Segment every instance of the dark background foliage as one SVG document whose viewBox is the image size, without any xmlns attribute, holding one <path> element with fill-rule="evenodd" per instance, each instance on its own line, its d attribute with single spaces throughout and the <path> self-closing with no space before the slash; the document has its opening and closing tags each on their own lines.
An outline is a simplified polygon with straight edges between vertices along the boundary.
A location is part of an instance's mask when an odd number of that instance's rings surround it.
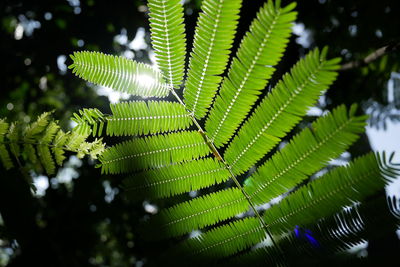
<svg viewBox="0 0 400 267">
<path fill-rule="evenodd" d="M 28 181 L 24 180 L 18 169 L 7 171 L 0 169 L 0 265 L 19 266 L 141 266 L 162 252 L 168 244 L 163 243 L 149 244 L 141 240 L 139 224 L 160 207 L 169 203 L 158 202 L 156 207 L 149 203 L 131 203 L 125 200 L 119 188 L 120 177 L 102 176 L 99 170 L 94 168 L 94 163 L 86 159 L 80 162 L 73 159 L 54 177 L 46 177 L 33 174 L 34 181 L 46 181 L 49 185 L 42 194 L 33 194 Z M 0 53 L 3 69 L 0 73 L 0 117 L 28 122 L 44 111 L 55 110 L 55 116 L 65 128 L 71 127 L 68 118 L 82 107 L 96 107 L 102 110 L 108 110 L 108 98 L 97 94 L 96 89 L 71 74 L 65 67 L 70 63 L 68 55 L 77 50 L 97 50 L 106 53 L 128 55 L 139 61 L 149 62 L 149 48 L 131 49 L 128 43 L 135 38 L 140 26 L 146 29 L 145 39 L 149 45 L 148 25 L 144 1 L 132 0 L 104 1 L 95 0 L 39 1 L 8 0 L 0 2 Z M 275 80 L 312 47 L 330 46 L 329 55 L 343 57 L 343 63 L 362 59 L 380 47 L 399 44 L 400 2 L 393 0 L 368 1 L 324 0 L 299 0 L 297 9 L 299 13 L 297 30 L 305 27 L 301 37 L 294 35 L 275 76 Z M 325 99 L 318 104 L 321 111 L 330 109 L 341 103 L 350 104 L 356 102 L 372 115 L 370 125 L 382 128 L 388 120 L 397 121 L 400 96 L 388 101 L 387 84 L 392 72 L 399 71 L 400 53 L 394 51 L 367 65 L 343 71 Z M 368 254 L 370 258 L 394 257 L 393 251 L 399 251 L 399 241 L 393 229 L 389 234 L 369 240 Z M 244 1 L 237 37 L 235 41 L 235 49 L 255 14 L 264 1 L 260 0 Z M 188 40 L 191 44 L 200 1 L 186 1 L 185 5 Z M 372 150 L 365 134 L 351 150 L 353 156 Z M 371 231 L 380 231 L 371 224 Z M 63 182 L 65 176 L 71 178 Z"/>
</svg>

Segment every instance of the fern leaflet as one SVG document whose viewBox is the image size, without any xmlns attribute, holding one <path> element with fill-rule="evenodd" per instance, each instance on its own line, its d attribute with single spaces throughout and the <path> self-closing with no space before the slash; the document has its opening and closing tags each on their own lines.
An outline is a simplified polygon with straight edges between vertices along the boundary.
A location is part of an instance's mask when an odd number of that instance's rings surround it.
<svg viewBox="0 0 400 267">
<path fill-rule="evenodd" d="M 152 44 L 156 54 L 156 60 L 159 67 L 162 72 L 167 83 L 172 88 L 177 88 L 181 85 L 184 73 L 184 64 L 186 53 L 186 42 L 183 21 L 183 8 L 180 0 L 149 0 L 148 3 L 150 14 L 150 23 Z"/>
<path fill-rule="evenodd" d="M 204 117 L 213 99 L 222 78 L 220 75 L 224 72 L 228 61 L 236 27 L 241 0 L 237 1 L 217 0 L 206 0 L 202 2 L 202 12 L 199 17 L 194 39 L 193 50 L 190 60 L 187 80 L 184 92 L 184 99 L 187 106 L 193 113 L 196 118 L 200 119 Z"/>
<path fill-rule="evenodd" d="M 162 75 L 150 66 L 140 63 L 121 57 L 117 57 L 96 52 L 90 52 L 84 51 L 82 52 L 75 52 L 71 57 L 73 63 L 69 67 L 77 76 L 95 84 L 111 88 L 115 90 L 128 93 L 133 95 L 147 97 L 151 96 L 164 97 L 168 95 L 169 91 L 168 85 L 163 82 Z"/>
</svg>

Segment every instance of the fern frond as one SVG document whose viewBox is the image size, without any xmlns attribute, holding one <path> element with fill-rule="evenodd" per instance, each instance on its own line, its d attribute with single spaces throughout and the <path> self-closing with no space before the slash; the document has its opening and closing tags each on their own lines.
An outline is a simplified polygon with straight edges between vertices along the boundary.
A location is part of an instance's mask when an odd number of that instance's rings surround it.
<svg viewBox="0 0 400 267">
<path fill-rule="evenodd" d="M 180 0 L 148 0 L 150 26 L 152 45 L 155 51 L 156 57 L 156 61 L 163 74 L 165 79 L 170 87 L 178 88 L 181 85 L 184 73 L 184 65 L 186 53 L 186 42 L 185 31 L 183 23 L 183 8 Z"/>
<path fill-rule="evenodd" d="M 305 129 L 291 140 L 281 151 L 277 152 L 252 175 L 246 182 L 245 189 L 252 199 L 255 204 L 260 204 L 265 203 L 289 190 L 308 177 L 326 165 L 328 161 L 337 157 L 342 153 L 353 143 L 357 140 L 359 134 L 364 131 L 366 116 L 360 116 L 358 117 L 354 115 L 356 106 L 354 106 L 348 112 L 344 106 L 340 106 L 330 113 L 320 118 L 312 124 L 310 128 Z"/>
<path fill-rule="evenodd" d="M 81 51 L 83 52 L 75 52 L 71 57 L 73 63 L 69 67 L 75 75 L 79 77 L 95 84 L 111 88 L 117 91 L 125 92 L 133 95 L 145 97 L 155 96 L 156 97 L 164 97 L 168 95 L 169 91 L 168 85 L 164 83 L 161 73 L 148 65 L 140 63 L 121 57 L 107 55 L 97 52 Z"/>
<path fill-rule="evenodd" d="M 11 159 L 5 144 L 4 143 L 4 138 L 7 133 L 8 129 L 9 129 L 9 125 L 4 119 L 0 119 L 0 158 L 2 162 L 3 165 L 7 170 L 12 168 L 14 166 Z"/>
<path fill-rule="evenodd" d="M 202 137 L 195 131 L 185 131 L 164 135 L 160 135 L 134 139 L 129 141 L 118 144 L 105 150 L 100 159 L 103 173 L 108 173 L 115 174 L 151 168 L 176 162 L 186 161 L 199 158 L 205 156 L 210 153 L 209 148 Z"/>
<path fill-rule="evenodd" d="M 283 78 L 261 103 L 250 117 L 241 128 L 237 136 L 233 139 L 224 155 L 225 159 L 232 168 L 233 172 L 238 174 L 248 170 L 253 164 L 271 150 L 292 127 L 299 122 L 306 113 L 309 107 L 313 105 L 323 91 L 327 89 L 331 83 L 335 80 L 337 73 L 333 71 L 338 68 L 338 59 L 326 60 L 326 49 L 321 53 L 316 49 L 310 53 L 293 67 L 290 74 L 286 74 Z"/>
<path fill-rule="evenodd" d="M 193 161 L 167 166 L 153 170 L 149 170 L 126 178 L 122 183 L 128 197 L 135 200 L 144 198 L 144 197 L 152 199 L 168 197 L 204 188 L 212 185 L 221 183 L 225 181 L 229 178 L 229 173 L 223 165 L 223 164 L 216 160 L 211 158 L 206 158 Z"/>
<path fill-rule="evenodd" d="M 50 150 L 50 144 L 59 129 L 59 126 L 53 121 L 48 124 L 45 131 L 44 135 L 40 138 L 39 143 L 37 147 L 38 154 L 41 162 L 45 163 L 43 164 L 46 170 L 47 174 L 51 175 L 54 174 L 55 170 L 55 163 L 52 157 Z"/>
<path fill-rule="evenodd" d="M 238 22 L 238 15 L 242 0 L 203 0 L 201 8 L 203 11 L 199 16 L 194 38 L 193 51 L 190 58 L 188 76 L 184 93 L 184 98 L 186 105 L 193 113 L 196 118 L 200 119 L 204 117 L 211 104 L 222 78 L 220 75 L 223 74 L 227 64 L 235 32 Z"/>
<path fill-rule="evenodd" d="M 399 173 L 390 166 L 379 166 L 375 155 L 371 153 L 355 160 L 347 166 L 337 168 L 329 172 L 318 179 L 313 181 L 308 185 L 301 188 L 286 198 L 278 205 L 274 206 L 267 211 L 264 218 L 271 232 L 280 233 L 293 229 L 296 225 L 304 225 L 312 222 L 338 211 L 343 206 L 349 205 L 353 202 L 358 201 L 382 188 L 387 180 L 393 178 L 393 174 L 386 176 L 382 173 L 387 171 Z"/>
<path fill-rule="evenodd" d="M 242 219 L 226 225 L 214 228 L 194 238 L 188 239 L 181 243 L 179 247 L 178 246 L 179 255 L 187 255 L 190 257 L 196 257 L 196 260 L 209 261 L 218 258 L 226 257 L 232 255 L 264 240 L 266 236 L 265 232 L 258 218 L 247 217 L 249 218 Z"/>
<path fill-rule="evenodd" d="M 69 136 L 68 134 L 61 130 L 59 130 L 55 137 L 53 142 L 54 146 L 53 145 L 52 149 L 56 163 L 59 166 L 61 166 L 65 159 L 66 158 L 64 154 L 65 153 L 64 146 L 68 140 Z"/>
<path fill-rule="evenodd" d="M 226 78 L 221 78 L 229 58 L 242 0 L 204 0 L 194 36 L 194 46 L 189 59 L 189 67 L 182 100 L 175 90 L 181 88 L 184 75 L 186 44 L 182 0 L 148 0 L 151 37 L 160 71 L 124 58 L 104 55 L 99 53 L 79 52 L 72 56 L 74 63 L 70 66 L 77 75 L 91 82 L 141 96 L 166 96 L 170 91 L 178 102 L 152 101 L 125 102 L 111 105 L 112 115 L 104 114 L 96 109 L 83 109 L 73 118 L 79 125 L 70 133 L 63 133 L 52 120 L 39 122 L 28 131 L 21 130 L 20 125 L 0 123 L 0 156 L 4 165 L 11 166 L 10 154 L 18 157 L 22 153 L 25 160 L 42 164 L 48 172 L 54 172 L 55 164 L 63 163 L 65 150 L 75 151 L 79 156 L 89 154 L 99 155 L 102 172 L 112 174 L 129 173 L 122 183 L 129 199 L 159 199 L 199 190 L 202 196 L 163 209 L 145 223 L 151 238 L 175 237 L 200 232 L 195 238 L 187 239 L 177 247 L 178 256 L 168 254 L 166 258 L 174 260 L 195 256 L 196 263 L 215 262 L 220 263 L 219 259 L 263 246 L 262 250 L 254 252 L 259 259 L 264 256 L 273 264 L 279 264 L 292 246 L 296 256 L 313 247 L 303 239 L 297 237 L 298 229 L 311 229 L 325 245 L 340 248 L 357 243 L 363 231 L 361 212 L 345 211 L 343 216 L 332 215 L 382 189 L 386 183 L 400 172 L 385 158 L 371 154 L 356 160 L 347 167 L 339 167 L 299 188 L 297 186 L 348 149 L 364 129 L 365 116 L 355 116 L 355 106 L 348 110 L 343 106 L 320 118 L 291 139 L 285 147 L 277 152 L 241 184 L 242 175 L 274 148 L 295 126 L 336 78 L 340 59 L 326 59 L 327 49 L 315 49 L 297 63 L 263 99 L 259 99 L 278 63 L 288 42 L 292 24 L 296 17 L 295 3 L 282 8 L 279 0 L 269 0 L 258 12 L 231 63 Z M 99 136 L 105 133 L 110 136 L 140 136 L 105 149 L 100 139 L 88 144 L 85 140 L 90 135 Z M 278 196 L 284 199 L 267 210 L 256 207 Z M 284 247 L 265 246 L 273 237 L 272 244 L 279 243 Z M 199 131 L 186 131 L 193 124 Z M 230 183 L 203 190 L 229 180 Z M 215 98 L 219 85 L 221 90 Z"/>
<path fill-rule="evenodd" d="M 9 156 L 9 150 L 14 157 L 20 167 L 24 167 L 20 158 L 24 160 L 26 165 L 39 172 L 44 168 L 47 174 L 50 175 L 55 173 L 55 164 L 61 165 L 65 158 L 64 153 L 68 151 L 76 153 L 79 158 L 89 154 L 93 159 L 103 152 L 105 145 L 99 139 L 92 142 L 87 142 L 86 139 L 90 133 L 90 129 L 88 125 L 82 125 L 72 132 L 64 133 L 58 125 L 58 121 L 54 121 L 51 117 L 51 113 L 44 113 L 37 118 L 39 119 L 28 125 L 20 123 L 13 123 L 9 126 L 4 120 L 0 120 L 0 155 L 3 165 L 8 169 L 15 166 Z"/>
<path fill-rule="evenodd" d="M 227 78 L 223 82 L 218 96 L 211 111 L 205 127 L 208 135 L 218 148 L 227 142 L 244 119 L 258 98 L 258 96 L 265 87 L 275 69 L 273 66 L 279 62 L 287 43 L 291 31 L 292 23 L 296 17 L 296 13 L 291 11 L 296 4 L 291 4 L 283 8 L 269 0 L 259 11 L 256 18 L 252 23 L 249 31 L 244 38 L 237 53 L 237 57 L 233 59 Z"/>
<path fill-rule="evenodd" d="M 227 219 L 244 211 L 248 210 L 249 206 L 248 202 L 239 189 L 235 188 L 232 188 L 213 193 L 185 202 L 181 203 L 170 208 L 163 210 L 155 216 L 149 225 L 151 236 L 158 238 L 162 238 L 176 236 L 186 234 L 193 230 L 200 229 Z"/>
<path fill-rule="evenodd" d="M 27 142 L 33 140 L 37 135 L 43 133 L 41 132 L 45 131 L 51 119 L 51 113 L 49 112 L 44 112 L 43 114 L 39 115 L 39 116 L 36 121 L 27 126 L 24 131 L 23 136 L 25 141 Z"/>
<path fill-rule="evenodd" d="M 84 109 L 79 111 L 79 114 L 74 114 L 73 120 L 79 124 L 89 124 L 92 129 L 93 136 L 101 136 L 104 126 L 106 127 L 106 134 L 109 136 L 117 136 L 140 135 L 153 134 L 187 129 L 193 123 L 184 106 L 177 102 L 157 101 L 133 101 L 131 102 L 123 102 L 111 105 L 112 116 L 103 115 L 98 109 Z"/>
</svg>

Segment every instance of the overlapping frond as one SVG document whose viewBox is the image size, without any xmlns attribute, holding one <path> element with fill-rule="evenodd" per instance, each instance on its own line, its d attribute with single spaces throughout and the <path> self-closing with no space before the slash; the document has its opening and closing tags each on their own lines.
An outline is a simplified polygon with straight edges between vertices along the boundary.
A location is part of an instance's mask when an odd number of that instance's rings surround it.
<svg viewBox="0 0 400 267">
<path fill-rule="evenodd" d="M 252 23 L 249 31 L 243 39 L 236 56 L 233 60 L 227 78 L 224 79 L 219 94 L 216 99 L 205 127 L 208 134 L 218 148 L 229 140 L 239 125 L 245 118 L 261 92 L 265 87 L 275 69 L 273 66 L 277 64 L 282 56 L 290 35 L 292 24 L 296 17 L 296 13 L 292 11 L 295 5 L 294 3 L 282 8 L 271 0 L 259 10 L 257 17 Z"/>
<path fill-rule="evenodd" d="M 230 54 L 238 18 L 238 15 L 242 0 L 204 0 L 201 7 L 202 11 L 199 16 L 194 38 L 193 50 L 191 54 L 188 73 L 184 93 L 184 98 L 186 105 L 193 113 L 196 118 L 200 119 L 204 117 L 211 104 L 220 83 L 222 79 L 221 75 L 225 70 Z"/>
<path fill-rule="evenodd" d="M 103 173 L 109 173 L 113 174 L 124 173 L 145 169 L 153 168 L 173 163 L 195 159 L 205 156 L 210 153 L 209 148 L 200 134 L 195 131 L 185 131 L 162 135 L 152 136 L 141 138 L 137 138 L 130 141 L 123 142 L 106 149 L 100 158 L 101 165 Z"/>
<path fill-rule="evenodd" d="M 68 67 L 79 77 L 95 84 L 111 88 L 117 91 L 124 92 L 137 96 L 148 97 L 152 96 L 157 97 L 164 97 L 168 95 L 169 91 L 168 85 L 164 81 L 160 72 L 151 67 L 151 66 L 118 56 L 107 55 L 102 53 L 82 51 L 83 52 L 75 52 L 71 57 L 73 63 Z"/>
<path fill-rule="evenodd" d="M 241 128 L 237 136 L 233 139 L 224 155 L 225 159 L 232 168 L 233 172 L 237 174 L 245 172 L 255 163 L 273 148 L 281 139 L 290 130 L 297 124 L 306 113 L 309 107 L 314 104 L 323 91 L 325 91 L 335 79 L 337 75 L 335 71 L 338 67 L 338 59 L 325 60 L 327 50 L 322 50 L 321 54 L 317 48 L 297 63 L 292 69 L 276 86 L 264 99 L 251 116 Z"/>
<path fill-rule="evenodd" d="M 139 199 L 148 198 L 152 199 L 169 197 L 175 195 L 201 189 L 212 185 L 221 183 L 225 181 L 229 178 L 229 172 L 220 162 L 211 158 L 207 158 L 198 160 L 165 166 L 157 169 L 150 170 L 130 176 L 123 181 L 123 186 L 129 198 L 137 200 Z"/>
<path fill-rule="evenodd" d="M 149 0 L 148 3 L 149 10 L 152 45 L 155 51 L 157 64 L 162 72 L 167 83 L 171 87 L 177 88 L 181 85 L 184 74 L 184 65 L 186 53 L 186 42 L 185 31 L 183 21 L 183 8 L 180 0 Z"/>
<path fill-rule="evenodd" d="M 392 178 L 398 172 L 390 166 L 379 166 L 375 155 L 371 153 L 355 160 L 347 166 L 337 168 L 310 183 L 306 186 L 301 188 L 283 200 L 280 204 L 273 207 L 267 211 L 264 218 L 268 226 L 271 231 L 277 233 L 289 231 L 297 225 L 303 225 L 313 222 L 330 214 L 339 211 L 341 207 L 348 205 L 356 201 L 360 201 L 365 197 L 377 191 L 382 188 L 387 180 Z M 383 175 L 383 172 L 387 172 L 389 176 Z"/>
<path fill-rule="evenodd" d="M 104 149 L 104 145 L 99 139 L 92 142 L 87 142 L 86 140 L 90 133 L 88 126 L 75 129 L 71 132 L 64 133 L 60 128 L 57 121 L 54 121 L 51 117 L 51 113 L 42 113 L 35 122 L 27 125 L 13 123 L 10 125 L 4 119 L 0 120 L 0 158 L 5 168 L 9 169 L 15 166 L 10 156 L 10 152 L 19 164 L 22 164 L 22 159 L 35 170 L 40 172 L 43 167 L 48 175 L 55 174 L 56 164 L 61 166 L 65 158 L 64 153 L 68 151 L 76 153 L 79 158 L 89 154 L 93 158 L 97 158 L 98 155 L 102 153 Z"/>
<path fill-rule="evenodd" d="M 109 105 L 113 115 L 106 115 L 95 109 L 84 109 L 79 111 L 79 114 L 75 113 L 73 120 L 78 124 L 90 124 L 93 136 L 100 136 L 105 126 L 107 136 L 119 136 L 142 135 L 152 134 L 182 130 L 187 128 L 193 123 L 184 106 L 176 102 L 160 101 L 133 101 L 131 102 L 123 102 Z"/>
<path fill-rule="evenodd" d="M 245 211 L 249 208 L 249 204 L 241 191 L 236 188 L 231 188 L 214 193 L 213 193 L 184 202 L 162 211 L 155 216 L 150 227 L 152 229 L 151 235 L 158 238 L 182 235 L 191 231 L 203 228 L 207 226 L 215 224 Z"/>
<path fill-rule="evenodd" d="M 337 157 L 347 149 L 351 144 L 357 140 L 359 134 L 364 131 L 366 116 L 355 116 L 355 106 L 348 112 L 344 106 L 340 106 L 328 114 L 320 118 L 312 124 L 310 128 L 305 129 L 291 140 L 283 149 L 277 152 L 252 175 L 246 182 L 245 189 L 255 204 L 260 204 L 265 203 L 289 190 L 326 165 L 328 161 Z"/>
</svg>

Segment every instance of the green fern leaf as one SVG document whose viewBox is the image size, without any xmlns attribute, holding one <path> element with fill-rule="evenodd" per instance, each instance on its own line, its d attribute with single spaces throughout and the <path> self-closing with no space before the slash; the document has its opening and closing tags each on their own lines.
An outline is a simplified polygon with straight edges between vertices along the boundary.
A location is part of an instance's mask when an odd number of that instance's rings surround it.
<svg viewBox="0 0 400 267">
<path fill-rule="evenodd" d="M 71 56 L 73 63 L 69 67 L 77 76 L 95 84 L 111 88 L 115 90 L 128 93 L 134 95 L 145 97 L 153 96 L 158 97 L 164 97 L 168 95 L 169 91 L 168 85 L 164 83 L 161 74 L 150 66 L 140 63 L 121 57 L 117 57 L 96 52 L 90 52 L 85 51 L 81 52 L 76 52 Z"/>
<path fill-rule="evenodd" d="M 66 158 L 64 154 L 65 152 L 63 148 L 68 139 L 68 134 L 65 133 L 61 130 L 59 130 L 55 137 L 53 142 L 54 146 L 52 148 L 54 155 L 55 160 L 58 166 L 61 166 L 65 159 Z"/>
<path fill-rule="evenodd" d="M 23 134 L 24 140 L 27 142 L 34 140 L 35 137 L 45 131 L 49 123 L 51 118 L 50 117 L 51 113 L 50 112 L 46 112 L 38 116 L 37 120 L 26 127 Z"/>
<path fill-rule="evenodd" d="M 201 136 L 195 131 L 190 132 L 179 132 L 166 135 L 162 135 L 140 138 L 118 144 L 105 150 L 100 159 L 103 173 L 112 173 L 110 174 L 124 173 L 137 170 L 152 168 L 176 162 L 185 161 L 205 156 L 211 152 Z"/>
<path fill-rule="evenodd" d="M 319 170 L 327 164 L 329 160 L 336 158 L 358 139 L 358 135 L 364 131 L 366 117 L 362 116 L 358 117 L 354 116 L 355 106 L 348 112 L 344 106 L 340 106 L 332 111 L 333 112 L 320 118 L 312 124 L 311 128 L 306 128 L 298 135 L 294 137 L 288 145 L 274 155 L 253 174 L 246 182 L 245 189 L 255 204 L 260 204 L 265 203 L 289 190 L 305 179 L 310 175 Z"/>
<path fill-rule="evenodd" d="M 171 88 L 177 88 L 181 85 L 184 74 L 184 65 L 186 53 L 186 42 L 185 31 L 183 23 L 183 8 L 180 0 L 149 0 L 148 3 L 150 20 L 150 25 L 152 44 L 155 51 L 157 64 L 162 72 L 166 81 Z"/>
<path fill-rule="evenodd" d="M 291 31 L 292 23 L 296 17 L 296 13 L 291 11 L 295 5 L 294 3 L 282 8 L 270 1 L 260 9 L 260 10 L 252 24 L 249 31 L 244 38 L 237 53 L 237 58 L 234 58 L 227 77 L 223 82 L 218 96 L 211 111 L 205 127 L 208 135 L 218 148 L 227 142 L 240 124 L 245 118 L 261 92 L 265 87 L 269 79 L 272 75 L 275 69 L 273 66 L 279 62 L 287 43 Z"/>
<path fill-rule="evenodd" d="M 220 75 L 224 72 L 229 58 L 230 50 L 232 46 L 235 30 L 237 25 L 238 15 L 242 0 L 233 1 L 221 0 L 206 0 L 202 2 L 202 8 L 203 12 L 199 16 L 194 39 L 193 50 L 190 60 L 187 80 L 184 95 L 186 106 L 192 111 L 196 118 L 200 119 L 204 117 L 211 104 L 222 78 Z"/>
<path fill-rule="evenodd" d="M 262 225 L 258 219 L 249 217 L 226 225 L 214 228 L 209 231 L 198 236 L 187 240 L 181 243 L 177 249 L 179 251 L 179 255 L 187 255 L 190 257 L 196 257 L 197 260 L 202 261 L 209 261 L 217 258 L 226 257 L 236 253 L 236 252 L 241 251 L 265 239 L 266 235 Z"/>
<path fill-rule="evenodd" d="M 24 158 L 33 164 L 38 164 L 38 157 L 36 153 L 35 147 L 32 144 L 28 143 L 24 143 L 23 146 Z"/>
<path fill-rule="evenodd" d="M 133 101 L 131 102 L 123 102 L 109 105 L 113 115 L 105 115 L 96 109 L 86 109 L 80 110 L 78 115 L 75 112 L 73 119 L 78 125 L 85 124 L 90 124 L 93 136 L 100 136 L 105 125 L 107 136 L 122 136 L 141 135 L 161 133 L 187 129 L 193 123 L 189 115 L 186 111 L 184 106 L 177 102 L 157 101 Z"/>
<path fill-rule="evenodd" d="M 39 145 L 37 146 L 38 154 L 47 174 L 51 175 L 54 174 L 55 170 L 55 163 L 52 157 L 49 144 L 51 143 L 54 137 L 59 129 L 59 126 L 54 122 L 50 122 L 48 125 L 44 135 L 42 137 L 39 142 Z"/>
<path fill-rule="evenodd" d="M 51 117 L 51 113 L 44 113 L 39 116 L 37 120 L 28 125 L 13 123 L 9 126 L 4 120 L 0 120 L 0 157 L 4 166 L 8 169 L 14 166 L 9 156 L 9 151 L 12 153 L 21 169 L 32 169 L 39 173 L 44 169 L 48 175 L 54 174 L 56 162 L 60 166 L 65 159 L 64 152 L 68 151 L 76 153 L 78 157 L 89 155 L 94 159 L 103 152 L 105 146 L 101 141 L 96 139 L 94 142 L 85 142 L 90 133 L 90 128 L 87 124 L 83 124 L 76 128 L 76 131 L 65 133 L 59 129 L 58 121 L 54 121 Z M 8 151 L 6 144 L 10 147 Z"/>
<path fill-rule="evenodd" d="M 332 71 L 338 68 L 338 59 L 329 60 L 325 60 L 326 49 L 321 53 L 316 49 L 295 65 L 292 69 L 290 73 L 285 75 L 282 80 L 261 103 L 240 130 L 237 136 L 233 139 L 224 155 L 225 159 L 230 165 L 236 175 L 248 170 L 255 163 L 273 148 L 290 129 L 301 120 L 301 117 L 305 115 L 308 108 L 313 105 L 323 91 L 327 89 L 334 80 L 338 73 Z"/>
<path fill-rule="evenodd" d="M 248 209 L 249 205 L 246 199 L 238 188 L 232 188 L 209 194 L 177 205 L 162 211 L 154 217 L 153 221 L 149 225 L 149 233 L 156 238 L 177 236 L 185 234 L 191 231 L 203 228 L 207 226 L 215 224 L 228 218 L 232 217 L 232 214 L 238 214 Z"/>
<path fill-rule="evenodd" d="M 184 106 L 176 102 L 156 101 L 148 101 L 147 104 L 143 101 L 139 101 L 137 102 L 128 102 L 111 105 L 113 116 L 107 119 L 107 135 L 133 135 L 152 134 L 180 130 L 188 128 L 192 124 L 192 120 L 186 111 Z"/>
<path fill-rule="evenodd" d="M 287 247 L 296 246 L 299 252 L 306 251 L 307 243 L 293 238 L 292 232 L 295 226 L 310 227 L 350 204 L 358 201 L 384 187 L 385 181 L 400 173 L 383 159 L 370 155 L 356 160 L 347 167 L 339 167 L 305 186 L 301 183 L 348 149 L 364 129 L 365 116 L 355 116 L 355 106 L 348 111 L 342 106 L 322 117 L 293 137 L 291 141 L 247 177 L 241 176 L 273 149 L 295 126 L 336 78 L 340 59 L 326 60 L 327 50 L 314 50 L 296 64 L 255 108 L 255 104 L 274 72 L 288 42 L 292 24 L 296 17 L 295 3 L 282 8 L 279 1 L 270 1 L 261 8 L 251 25 L 230 65 L 227 76 L 223 78 L 235 32 L 241 0 L 204 0 L 196 29 L 182 100 L 175 90 L 182 86 L 186 50 L 183 20 L 183 8 L 180 0 L 150 0 L 149 5 L 152 42 L 160 72 L 135 62 L 98 53 L 81 52 L 74 55 L 73 72 L 89 81 L 141 96 L 166 96 L 170 90 L 177 102 L 136 101 L 111 105 L 112 115 L 104 114 L 96 109 L 83 109 L 73 118 L 78 125 L 72 133 L 56 132 L 46 144 L 58 144 L 63 148 L 52 148 L 57 163 L 64 161 L 64 147 L 76 152 L 79 156 L 90 153 L 101 154 L 100 159 L 103 174 L 129 173 L 122 183 L 127 195 L 132 200 L 164 198 L 199 190 L 199 197 L 163 209 L 146 223 L 150 238 L 176 237 L 204 230 L 199 236 L 185 240 L 177 249 L 178 255 L 166 254 L 167 258 L 174 260 L 192 256 L 201 263 L 245 252 L 255 245 L 259 248 L 271 240 Z M 90 143 L 84 142 L 89 135 L 100 136 L 105 132 L 108 136 L 143 135 L 104 149 L 100 139 Z M 18 152 L 22 132 L 11 128 L 3 134 L 12 154 Z M 284 263 L 285 254 L 279 248 L 272 246 L 253 253 L 260 257 L 267 251 L 272 263 Z M 284 200 L 265 211 L 262 205 L 280 195 Z M 337 236 L 338 246 L 359 240 L 350 236 Z M 23 147 L 34 157 L 36 148 L 29 143 Z M 51 161 L 51 151 L 47 148 L 43 151 L 37 151 Z M 328 240 L 318 228 L 314 228 L 323 241 Z M 151 84 L 147 84 L 143 75 L 153 78 Z M 191 126 L 196 127 L 198 131 L 183 131 Z M 222 80 L 218 97 L 214 96 Z M 32 140 L 43 135 L 33 134 Z M 178 200 L 189 196 L 180 196 L 173 199 Z M 208 157 L 212 152 L 215 158 Z"/>
<path fill-rule="evenodd" d="M 128 197 L 135 200 L 144 198 L 144 197 L 152 199 L 168 197 L 204 188 L 212 185 L 221 183 L 225 181 L 229 178 L 229 172 L 220 162 L 210 158 L 206 158 L 199 160 L 170 165 L 140 173 L 127 178 L 123 182 L 124 188 L 126 191 Z"/>
</svg>

